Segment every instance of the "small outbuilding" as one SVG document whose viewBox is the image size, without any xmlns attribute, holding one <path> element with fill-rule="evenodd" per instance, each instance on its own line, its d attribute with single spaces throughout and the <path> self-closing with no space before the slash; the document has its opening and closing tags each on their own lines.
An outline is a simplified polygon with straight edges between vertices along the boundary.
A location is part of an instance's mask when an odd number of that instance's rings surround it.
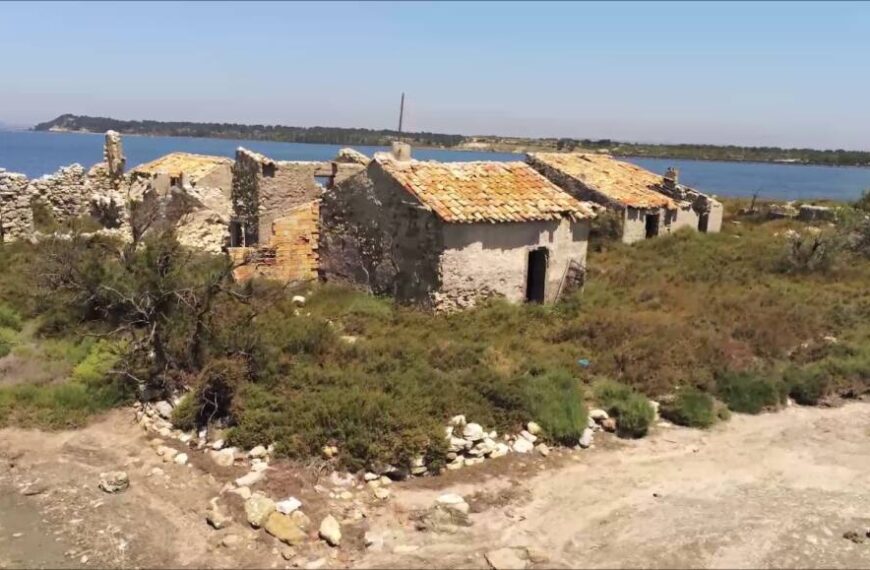
<svg viewBox="0 0 870 570">
<path fill-rule="evenodd" d="M 409 146 L 395 143 L 393 153 L 377 153 L 364 171 L 324 191 L 320 209 L 320 269 L 322 279 L 355 284 L 375 293 L 392 295 L 402 301 L 411 302 L 441 310 L 469 307 L 484 297 L 499 296 L 513 302 L 549 302 L 583 282 L 590 220 L 595 215 L 594 205 L 573 198 L 523 162 L 462 162 L 446 163 L 411 160 Z"/>
<path fill-rule="evenodd" d="M 722 204 L 710 197 L 678 183 L 678 172 L 670 168 L 664 177 L 633 164 L 617 160 L 607 154 L 583 153 L 530 153 L 527 158 L 528 164 L 558 186 L 579 199 L 591 201 L 622 214 L 622 242 L 629 243 L 671 232 L 682 227 L 691 227 L 703 232 L 718 232 L 721 228 Z"/>
</svg>

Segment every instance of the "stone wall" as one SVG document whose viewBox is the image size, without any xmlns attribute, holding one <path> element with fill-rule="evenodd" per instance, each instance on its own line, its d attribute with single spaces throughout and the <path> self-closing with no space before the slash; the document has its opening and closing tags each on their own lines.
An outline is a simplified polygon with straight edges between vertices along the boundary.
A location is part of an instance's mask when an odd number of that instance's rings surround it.
<svg viewBox="0 0 870 570">
<path fill-rule="evenodd" d="M 685 214 L 681 211 L 674 229 L 681 227 L 692 227 L 697 230 L 701 229 L 699 225 L 702 216 L 707 215 L 706 233 L 718 233 L 721 229 L 723 210 L 722 204 L 713 198 L 689 187 L 678 183 L 678 171 L 673 168 L 669 168 L 664 177 L 662 186 L 658 191 L 681 204 L 681 210 L 687 209 L 682 204 L 687 204 L 690 211 Z"/>
<path fill-rule="evenodd" d="M 439 261 L 443 246 L 442 228 L 439 220 L 375 163 L 371 161 L 366 170 L 326 190 L 321 200 L 320 233 L 320 275 L 327 281 L 351 284 L 373 293 L 391 295 L 402 301 L 418 303 L 425 306 L 433 306 L 440 283 Z"/>
<path fill-rule="evenodd" d="M 237 280 L 246 280 L 256 276 L 287 282 L 297 282 L 315 280 L 318 274 L 319 201 L 315 201 L 295 207 L 282 216 L 273 220 L 270 244 L 254 247 L 236 247 L 227 249 L 235 265 L 234 276 Z"/>
<path fill-rule="evenodd" d="M 25 175 L 17 173 L 11 173 L 0 167 L 0 242 L 25 238 L 33 232 L 33 219 L 28 188 L 29 180 Z"/>
<path fill-rule="evenodd" d="M 590 221 L 584 220 L 574 222 L 564 219 L 560 221 L 547 221 L 516 223 L 443 224 L 444 250 L 441 259 L 441 289 L 435 294 L 435 307 L 441 311 L 470 307 L 487 297 L 500 296 L 512 302 L 523 302 L 526 297 L 529 255 L 532 250 L 544 247 L 547 251 L 545 302 L 554 302 L 567 285 L 570 267 L 585 268 Z"/>
</svg>

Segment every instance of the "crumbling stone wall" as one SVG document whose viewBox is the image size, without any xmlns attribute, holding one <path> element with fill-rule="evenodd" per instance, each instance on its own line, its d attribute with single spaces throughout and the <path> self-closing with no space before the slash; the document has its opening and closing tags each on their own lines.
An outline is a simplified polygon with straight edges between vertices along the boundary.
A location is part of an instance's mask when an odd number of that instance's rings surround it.
<svg viewBox="0 0 870 570">
<path fill-rule="evenodd" d="M 376 294 L 389 294 L 401 301 L 418 303 L 424 306 L 435 306 L 435 293 L 441 288 L 439 260 L 444 247 L 441 223 L 435 216 L 391 177 L 386 174 L 376 162 L 371 162 L 365 170 L 325 191 L 321 201 L 320 230 L 320 275 L 325 280 L 354 285 Z"/>
<path fill-rule="evenodd" d="M 8 172 L 0 167 L 0 242 L 25 238 L 33 232 L 33 218 L 28 188 L 29 180 L 24 174 Z"/>
<path fill-rule="evenodd" d="M 692 227 L 697 230 L 704 215 L 707 219 L 705 232 L 710 233 L 718 233 L 721 229 L 723 210 L 722 204 L 711 197 L 689 187 L 678 183 L 679 172 L 673 168 L 669 168 L 664 175 L 662 185 L 656 190 L 682 204 L 673 229 L 675 230 L 681 227 Z"/>
</svg>

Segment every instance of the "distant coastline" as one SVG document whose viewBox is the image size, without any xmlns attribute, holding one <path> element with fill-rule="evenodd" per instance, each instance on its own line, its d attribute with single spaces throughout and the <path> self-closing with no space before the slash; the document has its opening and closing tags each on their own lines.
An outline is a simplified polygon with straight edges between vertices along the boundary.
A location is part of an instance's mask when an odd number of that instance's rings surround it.
<svg viewBox="0 0 870 570">
<path fill-rule="evenodd" d="M 115 130 L 125 135 L 230 139 L 357 146 L 388 146 L 392 140 L 400 137 L 418 148 L 482 152 L 519 153 L 541 151 L 569 151 L 607 153 L 618 157 L 778 164 L 783 165 L 806 165 L 870 167 L 870 152 L 845 150 L 787 149 L 775 147 L 746 147 L 730 145 L 656 144 L 622 142 L 607 139 L 531 138 L 487 136 L 471 136 L 425 132 L 404 132 L 355 128 L 327 127 L 298 127 L 274 125 L 246 125 L 227 123 L 168 122 L 160 121 L 128 121 L 102 117 L 94 117 L 66 114 L 49 121 L 35 125 L 31 130 L 36 131 L 75 133 L 102 133 L 108 130 Z"/>
</svg>

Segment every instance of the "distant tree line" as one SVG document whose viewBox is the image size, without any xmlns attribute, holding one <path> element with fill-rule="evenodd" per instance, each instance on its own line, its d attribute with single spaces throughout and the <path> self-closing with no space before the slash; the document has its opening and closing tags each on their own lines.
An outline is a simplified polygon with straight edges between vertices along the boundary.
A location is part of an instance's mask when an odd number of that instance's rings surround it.
<svg viewBox="0 0 870 570">
<path fill-rule="evenodd" d="M 493 136 L 477 137 L 426 132 L 406 132 L 400 135 L 414 145 L 450 148 L 473 142 L 481 142 L 504 148 L 521 148 L 531 146 L 566 151 L 606 152 L 618 156 L 748 162 L 777 162 L 839 166 L 870 166 L 870 152 L 844 150 L 788 149 L 776 147 L 755 147 L 688 144 L 650 144 L 621 142 L 608 139 L 534 139 L 506 138 Z M 288 142 L 333 144 L 355 146 L 385 146 L 400 136 L 399 131 L 384 129 L 379 130 L 358 128 L 315 127 L 295 127 L 276 125 L 246 125 L 231 123 L 210 123 L 145 121 L 127 121 L 109 118 L 64 114 L 52 120 L 35 126 L 36 131 L 59 130 L 98 132 L 113 130 L 126 134 L 244 139 Z"/>
</svg>

